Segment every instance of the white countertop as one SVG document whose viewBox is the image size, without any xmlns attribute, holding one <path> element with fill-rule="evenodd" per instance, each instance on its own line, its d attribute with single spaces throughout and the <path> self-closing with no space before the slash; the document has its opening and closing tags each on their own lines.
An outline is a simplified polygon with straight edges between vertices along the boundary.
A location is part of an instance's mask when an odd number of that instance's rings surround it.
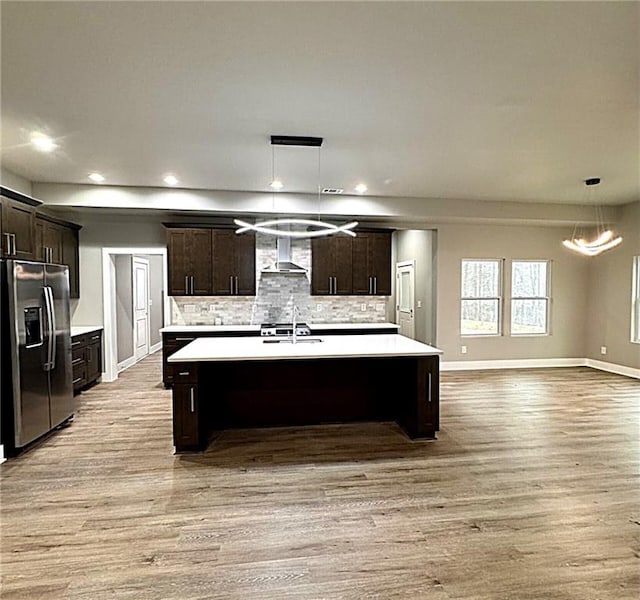
<svg viewBox="0 0 640 600">
<path fill-rule="evenodd" d="M 263 338 L 257 337 L 239 337 L 198 338 L 176 352 L 168 358 L 168 362 L 243 361 L 297 359 L 347 358 L 370 357 L 392 357 L 431 356 L 443 354 L 441 350 L 398 334 L 374 334 L 372 335 L 331 335 L 321 337 L 323 341 L 315 343 L 303 342 L 294 344 L 290 343 L 264 343 Z"/>
<path fill-rule="evenodd" d="M 72 337 L 89 333 L 102 330 L 104 328 L 101 326 L 71 326 L 70 331 Z"/>
<path fill-rule="evenodd" d="M 251 332 L 260 330 L 260 325 L 170 325 L 159 330 L 163 333 L 186 333 L 209 332 Z M 380 329 L 399 330 L 399 325 L 392 323 L 385 322 L 383 323 L 308 323 L 311 331 L 319 329 L 330 329 L 334 330 L 349 329 L 353 330 Z"/>
</svg>

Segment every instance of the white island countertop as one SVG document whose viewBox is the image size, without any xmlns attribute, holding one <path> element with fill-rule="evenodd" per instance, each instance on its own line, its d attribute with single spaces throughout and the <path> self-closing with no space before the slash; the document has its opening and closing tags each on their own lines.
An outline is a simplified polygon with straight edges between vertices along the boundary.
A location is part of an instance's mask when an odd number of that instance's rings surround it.
<svg viewBox="0 0 640 600">
<path fill-rule="evenodd" d="M 260 332 L 260 325 L 172 325 L 164 327 L 160 331 L 163 333 L 179 333 L 218 332 L 222 333 L 227 332 Z M 396 331 L 399 329 L 399 325 L 387 322 L 380 323 L 307 323 L 311 331 L 318 330 L 365 330 L 370 329 Z"/>
<path fill-rule="evenodd" d="M 441 350 L 398 334 L 375 334 L 371 335 L 333 335 L 323 336 L 320 342 L 299 341 L 295 344 L 291 343 L 273 343 L 271 337 L 267 343 L 261 337 L 239 337 L 198 338 L 173 354 L 167 360 L 171 363 L 221 361 L 246 361 L 343 358 L 404 357 L 436 356 L 442 354 Z M 311 338 L 298 338 L 306 341 Z"/>
</svg>

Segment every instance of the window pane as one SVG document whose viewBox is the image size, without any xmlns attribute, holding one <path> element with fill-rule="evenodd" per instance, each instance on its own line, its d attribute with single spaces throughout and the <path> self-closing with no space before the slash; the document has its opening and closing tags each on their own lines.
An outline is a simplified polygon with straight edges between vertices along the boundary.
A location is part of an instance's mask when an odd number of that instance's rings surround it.
<svg viewBox="0 0 640 600">
<path fill-rule="evenodd" d="M 462 300 L 461 313 L 461 335 L 497 335 L 499 332 L 498 326 L 499 318 L 499 301 L 495 299 L 493 300 Z"/>
<path fill-rule="evenodd" d="M 512 300 L 511 323 L 511 334 L 543 334 L 547 332 L 547 301 L 542 299 L 540 300 Z"/>
<path fill-rule="evenodd" d="M 512 297 L 547 297 L 547 261 L 513 261 L 512 266 Z"/>
<path fill-rule="evenodd" d="M 500 261 L 488 261 L 462 260 L 462 297 L 496 297 L 500 295 L 499 290 L 499 277 Z"/>
</svg>

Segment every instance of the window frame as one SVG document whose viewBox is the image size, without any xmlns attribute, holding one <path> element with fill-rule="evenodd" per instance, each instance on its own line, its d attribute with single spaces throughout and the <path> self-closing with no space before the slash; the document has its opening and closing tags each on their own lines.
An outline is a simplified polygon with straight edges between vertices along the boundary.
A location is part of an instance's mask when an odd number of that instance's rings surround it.
<svg viewBox="0 0 640 600">
<path fill-rule="evenodd" d="M 509 329 L 510 337 L 541 337 L 551 335 L 550 317 L 551 309 L 551 271 L 552 261 L 549 259 L 511 259 L 510 270 L 510 294 L 509 298 L 510 302 Z M 546 296 L 514 296 L 513 283 L 514 263 L 546 263 L 545 292 Z M 532 332 L 514 333 L 513 328 L 514 300 L 518 301 L 527 300 L 545 300 L 545 332 Z"/>
<path fill-rule="evenodd" d="M 636 344 L 640 344 L 640 256 L 634 256 L 632 264 L 632 285 L 631 308 L 631 331 L 630 342 Z"/>
<path fill-rule="evenodd" d="M 460 331 L 460 337 L 469 338 L 494 338 L 503 336 L 504 302 L 504 268 L 505 258 L 462 258 L 460 262 L 460 305 L 459 303 L 460 313 L 459 323 Z M 464 286 L 463 282 L 464 270 L 463 266 L 465 262 L 486 262 L 498 264 L 498 278 L 497 285 L 499 296 L 492 296 L 468 297 L 463 295 Z M 494 333 L 463 333 L 462 329 L 463 301 L 475 301 L 497 300 L 498 309 L 497 320 L 497 331 Z"/>
</svg>

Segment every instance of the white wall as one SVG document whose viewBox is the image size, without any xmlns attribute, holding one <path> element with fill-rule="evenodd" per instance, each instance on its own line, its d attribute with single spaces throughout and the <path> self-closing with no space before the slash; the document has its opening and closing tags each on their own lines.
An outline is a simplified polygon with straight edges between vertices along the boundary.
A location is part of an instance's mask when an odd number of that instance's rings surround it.
<svg viewBox="0 0 640 600">
<path fill-rule="evenodd" d="M 587 303 L 589 278 L 588 274 L 589 262 L 566 250 L 560 243 L 571 231 L 557 228 L 448 225 L 438 227 L 437 346 L 444 350 L 443 361 L 548 358 L 584 358 L 586 349 Z M 513 259 L 551 259 L 551 277 L 550 336 L 521 336 L 461 337 L 460 328 L 461 263 L 462 258 L 505 258 L 505 292 L 510 288 L 509 261 Z M 504 317 L 504 333 L 508 334 L 509 307 L 506 303 Z M 461 347 L 467 345 L 468 353 L 462 356 Z"/>
</svg>

